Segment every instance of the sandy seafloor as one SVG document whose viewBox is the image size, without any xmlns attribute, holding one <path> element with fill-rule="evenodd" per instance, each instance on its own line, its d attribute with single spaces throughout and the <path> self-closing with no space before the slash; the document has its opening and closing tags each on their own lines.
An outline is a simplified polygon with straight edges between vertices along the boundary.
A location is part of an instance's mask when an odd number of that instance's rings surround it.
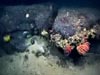
<svg viewBox="0 0 100 75">
<path fill-rule="evenodd" d="M 57 61 L 59 61 L 60 54 L 59 53 L 54 55 L 50 54 L 48 57 L 42 56 L 41 56 L 37 58 L 32 51 L 36 50 L 40 47 L 36 47 L 39 45 L 36 44 L 33 46 L 29 48 L 33 48 L 31 50 L 20 53 L 15 52 L 17 53 L 11 55 L 7 55 L 0 57 L 0 75 L 100 75 L 100 56 L 91 54 L 85 57 L 85 61 L 83 65 L 79 65 L 75 66 L 71 63 L 66 60 L 67 62 L 67 64 L 62 63 L 61 62 L 59 66 L 57 63 Z M 38 43 L 43 45 L 44 42 L 44 47 L 46 43 L 47 45 L 47 41 L 45 41 L 42 37 L 41 40 L 38 36 L 37 41 Z M 49 49 L 57 51 L 56 50 L 55 48 L 51 48 Z M 82 63 L 81 60 L 80 63 Z M 62 64 L 63 66 L 63 67 L 61 66 Z"/>
</svg>

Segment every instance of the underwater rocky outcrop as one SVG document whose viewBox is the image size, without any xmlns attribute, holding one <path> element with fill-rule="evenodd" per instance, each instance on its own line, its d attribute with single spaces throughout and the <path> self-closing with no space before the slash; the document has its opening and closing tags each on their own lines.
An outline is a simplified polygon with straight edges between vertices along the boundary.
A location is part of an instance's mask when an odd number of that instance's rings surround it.
<svg viewBox="0 0 100 75">
<path fill-rule="evenodd" d="M 53 29 L 55 32 L 60 34 L 64 38 L 70 39 L 71 41 L 76 42 L 74 41 L 80 38 L 79 42 L 80 41 L 83 40 L 79 37 L 81 37 L 85 34 L 86 35 L 91 34 L 92 29 L 96 31 L 97 32 L 92 34 L 95 35 L 95 38 L 92 39 L 90 37 L 92 35 L 89 35 L 89 40 L 91 43 L 90 47 L 91 46 L 90 54 L 92 52 L 99 53 L 99 49 L 99 46 L 96 48 L 98 48 L 98 49 L 95 49 L 94 44 L 96 44 L 97 41 L 94 39 L 98 39 L 98 42 L 100 37 L 99 32 L 100 25 L 99 23 L 100 15 L 98 10 L 97 9 L 85 8 L 62 8 L 58 10 L 58 14 L 54 22 Z M 56 41 L 57 44 L 58 42 L 58 45 L 60 41 Z M 84 34 L 84 30 L 86 29 L 86 31 Z M 94 40 L 95 42 L 95 43 L 93 42 Z M 59 45 L 63 46 L 61 45 L 62 43 Z M 77 37 L 76 39 L 74 38 Z M 90 40 L 91 39 L 91 42 Z"/>
<path fill-rule="evenodd" d="M 13 50 L 10 52 L 13 53 L 15 51 L 25 51 L 26 48 L 31 44 L 32 44 L 32 42 L 31 40 L 29 44 L 26 44 L 26 41 L 30 38 L 31 38 L 35 35 L 41 35 L 41 31 L 44 30 L 48 31 L 48 34 L 50 30 L 54 30 L 55 32 L 60 34 L 65 38 L 67 38 L 73 36 L 77 32 L 81 31 L 80 27 L 89 29 L 92 28 L 93 28 L 97 30 L 96 37 L 100 38 L 99 30 L 100 24 L 96 23 L 99 21 L 100 17 L 99 11 L 97 9 L 87 8 L 66 8 L 68 7 L 56 9 L 56 7 L 54 5 L 50 4 L 33 4 L 35 5 L 23 6 L 25 5 L 15 6 L 7 6 L 0 8 L 0 40 L 0 44 L 2 49 L 5 48 L 5 51 L 9 52 L 9 50 Z M 5 42 L 4 36 L 9 35 L 10 38 L 7 38 Z M 7 42 L 7 39 L 11 41 L 9 42 Z M 8 49 L 8 50 L 6 49 L 7 47 Z M 33 42 L 34 44 L 34 39 Z M 99 52 L 98 50 L 97 52 Z"/>
<path fill-rule="evenodd" d="M 48 20 L 52 15 L 53 9 L 52 5 L 47 5 L 43 4 L 45 5 L 41 4 L 36 4 L 38 5 L 23 6 L 25 5 L 19 6 L 10 6 L 4 7 L 4 9 L 3 13 L 4 13 L 0 19 L 0 23 L 5 27 L 5 32 L 10 32 L 16 30 L 29 30 L 35 27 L 35 25 L 39 28 L 44 27 L 49 23 L 47 22 Z"/>
<path fill-rule="evenodd" d="M 55 31 L 59 32 L 63 35 L 68 37 L 75 34 L 76 31 L 80 31 L 79 30 L 78 26 L 88 28 L 92 27 L 91 26 L 92 24 L 92 26 L 96 24 L 95 22 L 100 18 L 99 16 L 100 16 L 99 12 L 100 11 L 91 9 L 85 8 L 87 9 L 81 8 L 61 8 L 60 10 L 59 8 L 58 14 L 55 20 L 54 25 L 55 26 L 53 26 Z"/>
<path fill-rule="evenodd" d="M 35 4 L 37 5 L 23 6 L 25 5 L 15 6 L 9 6 L 3 7 L 5 8 L 0 9 L 3 14 L 0 17 L 0 35 L 2 40 L 1 41 L 2 44 L 3 40 L 2 42 L 3 38 L 3 37 L 7 35 L 10 35 L 11 37 L 11 41 L 8 43 L 14 46 L 15 48 L 22 51 L 26 49 L 27 45 L 25 45 L 25 40 L 26 40 L 28 35 L 30 36 L 39 34 L 39 31 L 41 31 L 41 29 L 49 28 L 52 25 L 49 25 L 51 17 L 52 17 L 53 11 L 54 10 L 52 5 L 50 4 Z M 3 9 L 3 11 L 1 10 Z"/>
</svg>

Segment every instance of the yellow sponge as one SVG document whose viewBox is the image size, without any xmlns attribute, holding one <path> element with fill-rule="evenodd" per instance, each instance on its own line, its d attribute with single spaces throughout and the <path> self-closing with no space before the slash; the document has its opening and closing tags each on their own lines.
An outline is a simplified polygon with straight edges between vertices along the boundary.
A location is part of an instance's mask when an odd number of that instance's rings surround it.
<svg viewBox="0 0 100 75">
<path fill-rule="evenodd" d="M 10 42 L 11 40 L 11 36 L 8 34 L 4 36 L 3 39 L 5 42 Z"/>
</svg>

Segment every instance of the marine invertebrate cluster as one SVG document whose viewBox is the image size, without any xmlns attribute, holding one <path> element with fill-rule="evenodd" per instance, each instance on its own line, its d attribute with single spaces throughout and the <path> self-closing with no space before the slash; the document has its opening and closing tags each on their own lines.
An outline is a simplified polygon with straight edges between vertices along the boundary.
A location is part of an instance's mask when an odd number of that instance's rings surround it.
<svg viewBox="0 0 100 75">
<path fill-rule="evenodd" d="M 92 37 L 90 38 L 94 38 L 95 37 L 95 33 L 96 33 L 95 29 L 91 29 L 87 30 L 85 27 L 82 31 L 81 29 L 81 32 L 76 32 L 74 35 L 67 38 L 63 38 L 63 36 L 62 35 L 58 33 L 52 34 L 50 35 L 51 41 L 55 43 L 56 45 L 57 46 L 58 46 L 65 50 L 65 52 L 71 53 L 71 52 L 76 45 L 77 48 L 77 52 L 78 50 L 79 54 L 83 54 L 83 55 L 88 52 L 90 48 L 89 49 L 90 46 L 88 42 L 88 39 L 90 39 L 89 35 L 90 36 Z M 83 53 L 81 52 L 83 49 Z M 87 43 L 88 43 L 88 44 L 87 45 Z M 74 44 L 74 45 L 73 46 L 73 44 Z"/>
<path fill-rule="evenodd" d="M 52 4 L 48 5 L 43 4 L 45 5 L 37 4 L 39 5 L 23 6 L 11 6 L 5 7 L 5 13 L 1 16 L 0 21 L 0 30 L 1 28 L 0 36 L 3 40 L 3 42 L 10 42 L 8 43 L 14 46 L 14 47 L 20 51 L 24 51 L 30 44 L 26 43 L 26 41 L 35 35 L 37 35 L 41 36 L 41 35 L 50 41 L 54 43 L 57 47 L 61 47 L 64 50 L 70 53 L 75 47 L 76 46 L 80 46 L 78 45 L 82 44 L 86 42 L 90 42 L 88 40 L 90 37 L 90 35 L 92 39 L 93 38 L 98 35 L 99 38 L 100 36 L 100 32 L 99 34 L 100 27 L 98 24 L 91 27 L 91 23 L 94 22 L 96 21 L 94 20 L 98 20 L 99 23 L 98 17 L 95 15 L 99 15 L 91 11 L 91 9 L 83 9 L 77 8 L 77 10 L 73 8 L 68 8 L 54 9 L 56 8 L 51 5 Z M 32 45 L 34 44 L 34 40 L 29 41 L 31 44 Z M 11 36 L 11 37 L 8 35 L 6 34 L 10 34 Z M 3 36 L 6 35 L 8 36 Z M 11 38 L 11 42 L 10 40 Z"/>
</svg>

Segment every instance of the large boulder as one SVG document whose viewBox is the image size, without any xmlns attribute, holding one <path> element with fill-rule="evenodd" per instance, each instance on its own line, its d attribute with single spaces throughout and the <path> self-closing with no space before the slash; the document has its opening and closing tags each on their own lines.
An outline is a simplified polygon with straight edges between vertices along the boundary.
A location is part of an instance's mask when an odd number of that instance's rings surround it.
<svg viewBox="0 0 100 75">
<path fill-rule="evenodd" d="M 4 39 L 3 38 L 4 36 L 9 34 L 11 37 L 11 41 L 8 43 L 12 45 L 9 45 L 9 48 L 11 48 L 10 46 L 16 47 L 14 48 L 17 49 L 20 51 L 24 51 L 28 46 L 25 41 L 27 40 L 27 34 L 30 35 L 32 34 L 30 33 L 35 34 L 39 31 L 37 30 L 39 30 L 47 28 L 51 26 L 52 25 L 48 26 L 50 22 L 49 23 L 49 19 L 52 19 L 53 7 L 51 4 L 35 4 L 37 5 L 23 6 L 25 5 L 15 6 L 8 6 L 0 8 L 0 12 L 1 10 L 0 15 L 0 39 Z M 0 43 L 2 44 L 3 41 L 1 40 Z"/>
<path fill-rule="evenodd" d="M 23 5 L 19 6 L 10 6 L 4 7 L 4 10 L 2 11 L 3 13 L 1 17 L 0 18 L 0 26 L 1 24 L 4 28 L 5 26 L 5 32 L 10 32 L 14 30 L 28 30 L 32 29 L 35 25 L 40 29 L 45 27 L 49 27 L 46 25 L 48 25 L 48 21 L 47 23 L 48 19 L 52 16 L 53 9 L 52 5 L 48 4 L 50 5 L 36 4 L 38 5 L 23 6 L 25 5 L 21 6 Z"/>
<path fill-rule="evenodd" d="M 91 47 L 90 53 L 98 53 L 96 54 L 100 53 L 100 43 L 98 42 L 99 40 L 100 42 L 100 11 L 96 9 L 88 8 L 62 8 L 58 10 L 58 14 L 54 22 L 53 28 L 54 30 L 55 31 L 59 33 L 63 36 L 65 36 L 65 38 L 70 38 L 68 37 L 72 36 L 77 32 L 81 33 L 80 32 L 83 28 L 87 28 L 88 29 L 92 28 L 96 29 L 96 36 L 97 37 L 93 40 L 93 38 L 90 43 L 92 44 L 90 45 Z M 95 40 L 96 38 L 97 40 L 96 42 L 96 40 Z"/>
<path fill-rule="evenodd" d="M 75 32 L 79 31 L 78 27 L 81 26 L 79 27 L 84 27 L 88 28 L 92 26 L 90 25 L 96 22 L 95 21 L 99 19 L 100 17 L 99 11 L 95 9 L 83 8 L 61 8 L 60 10 L 59 8 L 58 15 L 55 20 L 53 28 L 55 31 L 60 33 L 66 37 L 67 37 L 71 36 L 75 34 Z"/>
</svg>

